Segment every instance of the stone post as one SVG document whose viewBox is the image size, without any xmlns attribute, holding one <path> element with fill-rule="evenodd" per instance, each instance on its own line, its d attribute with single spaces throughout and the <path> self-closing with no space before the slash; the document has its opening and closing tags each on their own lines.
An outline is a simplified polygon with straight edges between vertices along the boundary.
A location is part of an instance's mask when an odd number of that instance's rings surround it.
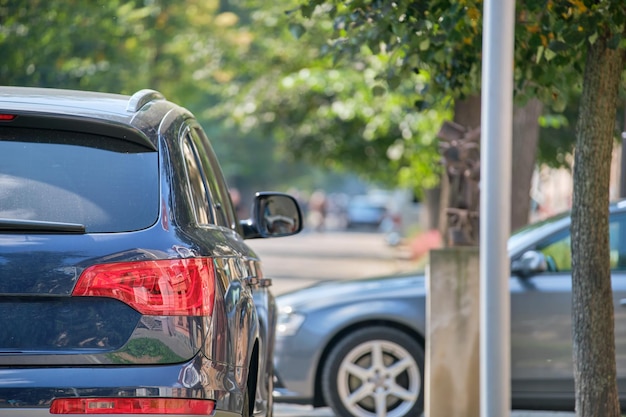
<svg viewBox="0 0 626 417">
<path fill-rule="evenodd" d="M 427 322 L 425 375 L 425 417 L 479 417 L 480 396 L 479 355 L 479 254 L 478 247 L 464 246 L 430 251 L 430 261 L 427 276 Z"/>
</svg>

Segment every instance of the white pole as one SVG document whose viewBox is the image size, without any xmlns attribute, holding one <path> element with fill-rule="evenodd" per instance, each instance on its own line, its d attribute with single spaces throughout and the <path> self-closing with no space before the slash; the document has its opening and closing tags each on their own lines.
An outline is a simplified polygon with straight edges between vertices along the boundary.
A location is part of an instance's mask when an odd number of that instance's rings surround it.
<svg viewBox="0 0 626 417">
<path fill-rule="evenodd" d="M 485 0 L 483 16 L 482 86 L 481 151 L 480 230 L 480 389 L 480 401 L 481 417 L 508 417 L 511 411 L 510 352 L 510 299 L 509 286 L 510 266 L 507 249 L 507 242 L 510 232 L 510 204 L 512 131 L 513 59 L 515 12 L 515 0 Z"/>
</svg>

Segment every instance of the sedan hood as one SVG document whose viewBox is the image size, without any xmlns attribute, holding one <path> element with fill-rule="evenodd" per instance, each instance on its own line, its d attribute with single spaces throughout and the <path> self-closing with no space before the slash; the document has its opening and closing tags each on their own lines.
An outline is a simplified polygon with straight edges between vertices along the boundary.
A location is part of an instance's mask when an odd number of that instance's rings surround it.
<svg viewBox="0 0 626 417">
<path fill-rule="evenodd" d="M 321 308 L 330 304 L 338 304 L 359 300 L 370 299 L 415 297 L 420 294 L 425 294 L 425 276 L 423 272 L 409 274 L 350 280 L 337 280 L 322 282 L 315 285 L 277 296 L 277 303 L 279 307 L 289 306 L 297 310 L 307 310 Z"/>
</svg>

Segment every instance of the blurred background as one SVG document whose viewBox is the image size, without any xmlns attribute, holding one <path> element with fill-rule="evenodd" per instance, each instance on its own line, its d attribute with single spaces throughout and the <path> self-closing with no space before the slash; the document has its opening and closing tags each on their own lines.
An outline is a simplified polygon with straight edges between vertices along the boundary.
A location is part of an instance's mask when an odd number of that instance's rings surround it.
<svg viewBox="0 0 626 417">
<path fill-rule="evenodd" d="M 154 89 L 193 112 L 209 135 L 228 181 L 240 218 L 248 217 L 254 190 L 272 190 L 290 193 L 300 201 L 306 223 L 303 233 L 292 238 L 250 242 L 265 262 L 265 274 L 274 280 L 273 290 L 278 294 L 324 280 L 349 279 L 422 269 L 429 249 L 441 246 L 440 217 L 446 192 L 438 136 L 443 121 L 453 120 L 470 129 L 480 125 L 481 0 L 445 1 L 344 2 L 327 0 L 107 0 L 0 0 L 0 85 L 51 87 L 130 94 L 145 88 Z M 587 11 L 583 1 L 563 2 L 532 2 L 518 3 L 515 54 L 515 104 L 513 122 L 512 230 L 571 207 L 574 130 L 581 95 L 580 66 L 575 50 L 598 25 L 564 24 L 561 18 L 579 17 Z M 615 145 L 611 161 L 610 198 L 626 196 L 626 174 L 622 165 L 626 97 L 621 97 L 615 127 Z"/>
<path fill-rule="evenodd" d="M 387 37 L 374 26 L 368 29 L 375 42 L 359 42 L 358 53 L 347 53 L 348 45 L 341 38 L 340 12 L 306 6 L 297 1 L 225 0 L 188 0 L 181 2 L 149 0 L 94 2 L 86 0 L 13 1 L 0 1 L 0 84 L 81 89 L 131 94 L 142 88 L 154 88 L 194 112 L 211 138 L 243 217 L 247 215 L 253 191 L 261 189 L 291 192 L 301 200 L 309 230 L 365 229 L 380 232 L 391 245 L 438 229 L 441 167 L 437 133 L 443 121 L 458 117 L 459 91 L 471 104 L 472 92 L 478 91 L 476 77 L 451 75 L 440 77 L 439 67 L 451 64 L 438 50 L 464 51 L 454 59 L 467 59 L 468 70 L 478 63 L 471 51 L 480 47 L 480 33 L 475 31 L 457 47 L 458 40 L 435 37 L 414 50 L 434 55 L 429 67 L 414 62 L 408 54 L 387 41 L 388 49 L 379 49 Z M 571 156 L 574 120 L 580 91 L 565 74 L 551 83 L 551 95 L 518 104 L 517 113 L 536 115 L 519 121 L 521 132 L 535 133 L 536 141 L 524 137 L 523 146 L 515 147 L 513 195 L 513 229 L 569 207 L 571 198 Z M 470 29 L 478 26 L 477 3 L 470 1 L 458 16 Z M 613 157 L 612 196 L 617 198 L 621 156 L 618 146 Z M 623 125 L 622 110 L 617 125 Z"/>
</svg>

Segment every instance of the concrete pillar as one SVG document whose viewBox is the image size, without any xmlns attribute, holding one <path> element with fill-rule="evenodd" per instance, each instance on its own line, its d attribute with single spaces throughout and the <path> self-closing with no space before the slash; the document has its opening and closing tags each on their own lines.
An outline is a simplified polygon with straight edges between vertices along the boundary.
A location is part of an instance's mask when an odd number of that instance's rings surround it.
<svg viewBox="0 0 626 417">
<path fill-rule="evenodd" d="M 427 322 L 425 374 L 425 417 L 480 417 L 479 336 L 479 300 L 480 284 L 478 247 L 455 247 L 431 251 L 427 276 Z"/>
</svg>

